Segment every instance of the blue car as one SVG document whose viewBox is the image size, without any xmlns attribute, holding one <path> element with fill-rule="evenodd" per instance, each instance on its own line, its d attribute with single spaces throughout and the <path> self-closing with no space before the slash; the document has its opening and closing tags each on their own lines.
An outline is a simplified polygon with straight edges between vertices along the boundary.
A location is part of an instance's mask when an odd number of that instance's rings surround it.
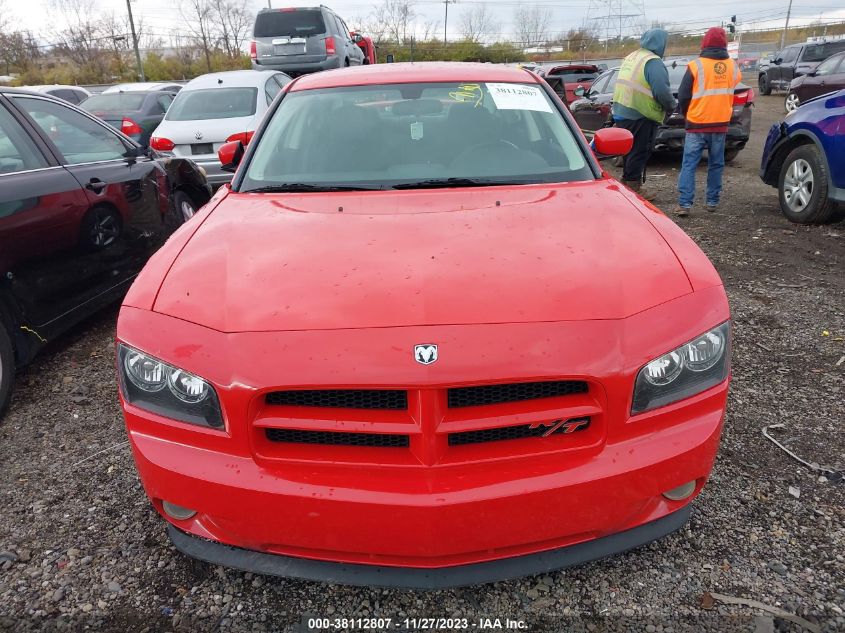
<svg viewBox="0 0 845 633">
<path fill-rule="evenodd" d="M 832 222 L 842 218 L 845 205 L 845 89 L 808 100 L 782 122 L 773 126 L 769 133 L 763 152 L 760 175 L 765 183 L 778 188 L 781 208 L 785 216 L 792 222 L 804 224 L 816 224 Z"/>
</svg>

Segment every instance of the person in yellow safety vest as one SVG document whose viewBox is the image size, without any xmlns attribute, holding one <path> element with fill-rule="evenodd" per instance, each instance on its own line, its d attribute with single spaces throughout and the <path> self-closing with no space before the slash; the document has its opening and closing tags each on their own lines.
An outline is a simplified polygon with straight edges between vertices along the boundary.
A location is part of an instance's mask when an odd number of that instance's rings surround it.
<svg viewBox="0 0 845 633">
<path fill-rule="evenodd" d="M 674 111 L 676 104 L 670 85 L 668 71 L 662 59 L 666 48 L 669 33 L 662 29 L 652 29 L 643 34 L 640 48 L 627 56 L 620 67 L 613 97 L 612 116 L 615 126 L 630 130 L 634 137 L 634 144 L 631 151 L 623 159 L 623 182 L 647 200 L 653 200 L 655 195 L 643 189 L 646 166 L 652 151 L 656 134 L 666 115 Z"/>
<path fill-rule="evenodd" d="M 704 149 L 708 149 L 708 169 L 705 200 L 705 208 L 709 211 L 715 211 L 720 201 L 726 137 L 732 114 L 735 87 L 742 80 L 738 64 L 727 54 L 727 35 L 721 27 L 711 27 L 702 40 L 700 56 L 689 63 L 679 88 L 678 97 L 682 113 L 686 116 L 686 129 L 683 160 L 678 183 L 679 200 L 676 215 L 685 216 L 689 214 L 694 202 L 695 192 L 695 172 Z"/>
</svg>

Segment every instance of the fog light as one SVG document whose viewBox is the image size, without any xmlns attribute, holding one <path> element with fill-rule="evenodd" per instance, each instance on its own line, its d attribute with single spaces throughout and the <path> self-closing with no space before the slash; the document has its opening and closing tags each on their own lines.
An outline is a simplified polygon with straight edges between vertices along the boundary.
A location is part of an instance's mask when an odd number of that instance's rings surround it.
<svg viewBox="0 0 845 633">
<path fill-rule="evenodd" d="M 663 496 L 672 501 L 680 501 L 689 497 L 696 490 L 696 481 L 693 480 L 678 487 L 663 493 Z"/>
<path fill-rule="evenodd" d="M 170 517 L 177 520 L 185 520 L 193 517 L 196 513 L 196 511 L 186 508 L 177 505 L 167 501 L 162 501 L 163 510 Z"/>
</svg>

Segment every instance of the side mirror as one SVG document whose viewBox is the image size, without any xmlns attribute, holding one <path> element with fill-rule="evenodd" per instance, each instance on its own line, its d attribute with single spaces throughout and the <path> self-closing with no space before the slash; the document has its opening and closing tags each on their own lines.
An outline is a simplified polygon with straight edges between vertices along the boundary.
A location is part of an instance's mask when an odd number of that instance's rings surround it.
<svg viewBox="0 0 845 633">
<path fill-rule="evenodd" d="M 587 90 L 582 86 L 578 86 L 574 91 L 574 95 L 578 97 L 583 97 L 587 94 Z"/>
<path fill-rule="evenodd" d="M 218 150 L 218 158 L 221 163 L 221 169 L 230 172 L 235 172 L 243 157 L 244 151 L 244 144 L 239 140 L 224 143 Z"/>
<path fill-rule="evenodd" d="M 773 62 L 775 65 L 779 65 L 782 63 L 783 59 L 779 57 L 775 59 L 774 58 Z"/>
<path fill-rule="evenodd" d="M 805 74 L 809 77 L 815 77 L 817 76 L 817 72 L 814 70 L 807 73 Z"/>
<path fill-rule="evenodd" d="M 598 129 L 594 135 L 592 145 L 594 152 L 599 160 L 620 156 L 624 156 L 630 152 L 633 146 L 634 139 L 632 133 L 625 129 L 615 127 Z"/>
</svg>

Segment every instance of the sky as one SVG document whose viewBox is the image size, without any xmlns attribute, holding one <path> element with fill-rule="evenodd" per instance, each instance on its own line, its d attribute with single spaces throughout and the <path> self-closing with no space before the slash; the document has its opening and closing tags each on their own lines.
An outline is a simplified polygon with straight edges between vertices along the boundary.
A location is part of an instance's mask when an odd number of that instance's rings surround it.
<svg viewBox="0 0 845 633">
<path fill-rule="evenodd" d="M 786 14 L 788 0 L 709 0 L 705 2 L 693 0 L 574 0 L 567 2 L 547 0 L 449 0 L 448 37 L 457 38 L 460 33 L 460 14 L 480 4 L 486 4 L 500 26 L 488 35 L 488 39 L 507 39 L 511 36 L 514 10 L 518 5 L 550 7 L 552 15 L 549 31 L 555 35 L 580 26 L 592 18 L 608 15 L 608 2 L 615 8 L 614 13 L 632 14 L 644 12 L 646 24 L 655 21 L 667 24 L 678 30 L 695 30 L 730 20 L 731 15 L 736 15 L 739 24 L 761 28 L 782 28 Z M 131 0 L 136 22 L 141 21 L 146 31 L 164 37 L 174 30 L 189 32 L 178 10 L 179 0 Z M 60 20 L 50 0 L 9 1 L 15 26 L 35 31 L 42 43 L 50 42 L 44 32 L 45 16 L 50 16 L 49 24 L 60 26 Z M 845 21 L 844 0 L 793 0 L 791 25 L 806 24 L 820 19 L 826 22 Z M 374 10 L 378 0 L 321 0 L 345 18 L 352 28 Z M 437 23 L 437 33 L 443 33 L 445 4 L 443 0 L 414 0 L 418 23 Z M 91 0 L 98 11 L 126 14 L 126 0 Z M 319 4 L 319 0 L 269 0 L 275 7 Z M 251 0 L 252 9 L 256 10 L 267 5 L 268 0 Z"/>
</svg>

